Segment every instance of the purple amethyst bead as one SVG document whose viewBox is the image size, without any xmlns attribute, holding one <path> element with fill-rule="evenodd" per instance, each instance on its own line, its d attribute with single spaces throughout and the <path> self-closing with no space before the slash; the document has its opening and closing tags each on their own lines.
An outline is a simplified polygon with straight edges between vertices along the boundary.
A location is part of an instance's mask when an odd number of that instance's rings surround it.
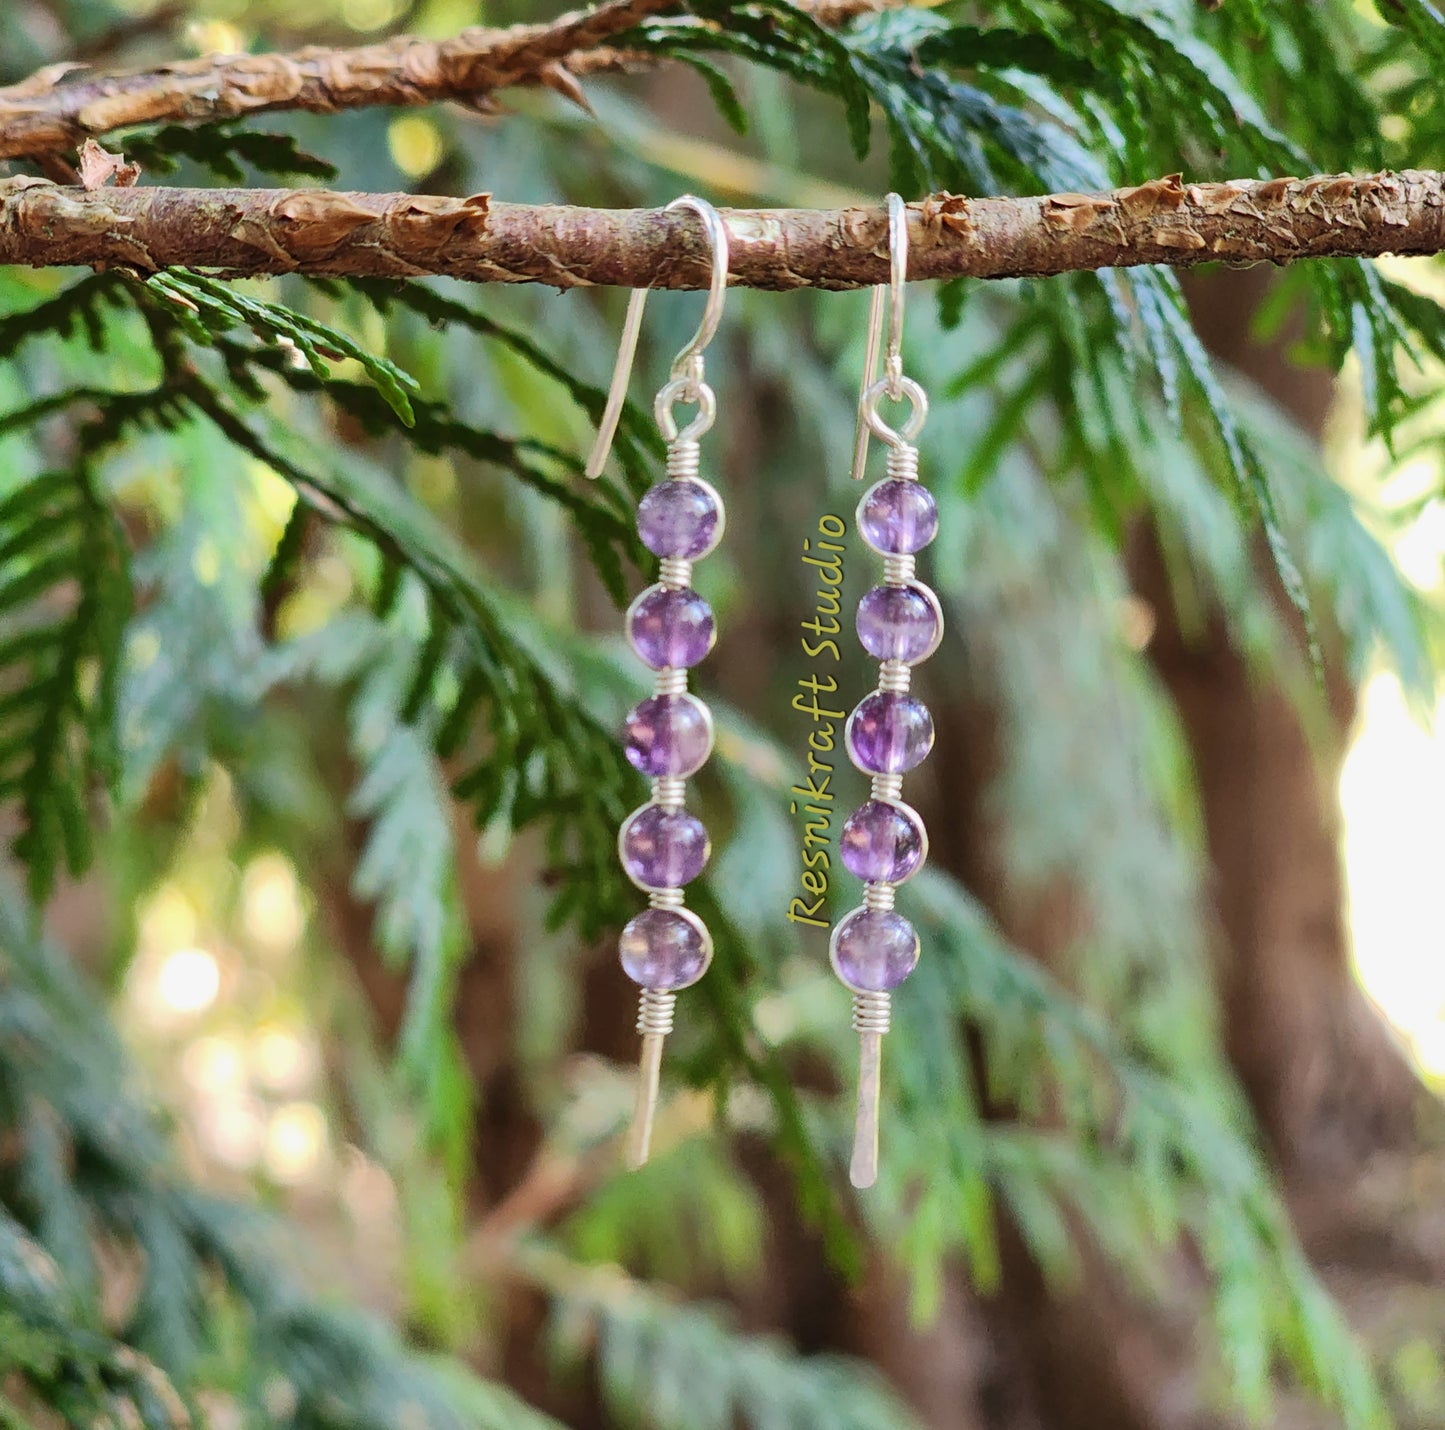
<svg viewBox="0 0 1445 1430">
<path fill-rule="evenodd" d="M 653 778 L 691 776 L 705 763 L 711 750 L 713 738 L 711 720 L 705 706 L 691 694 L 651 696 L 636 704 L 626 717 L 624 737 L 625 753 L 630 763 L 643 774 Z"/>
<path fill-rule="evenodd" d="M 859 603 L 856 620 L 858 636 L 865 650 L 879 660 L 898 660 L 910 665 L 932 654 L 941 636 L 942 624 L 938 608 L 920 585 L 909 586 L 878 585 L 867 592 Z"/>
<path fill-rule="evenodd" d="M 864 495 L 857 509 L 858 526 L 867 544 L 876 551 L 885 554 L 913 554 L 932 542 L 937 532 L 938 518 L 936 504 L 931 493 L 915 479 L 888 478 L 879 482 Z"/>
<path fill-rule="evenodd" d="M 700 820 L 684 810 L 668 810 L 656 804 L 649 804 L 635 811 L 622 826 L 619 837 L 619 847 L 623 868 L 632 881 L 646 890 L 680 888 L 699 876 L 709 856 L 710 845 L 706 829 Z"/>
<path fill-rule="evenodd" d="M 625 972 L 632 981 L 644 988 L 674 991 L 685 988 L 696 982 L 706 969 L 711 955 L 711 941 L 705 927 L 696 915 L 684 910 L 649 908 L 628 922 L 619 938 L 619 958 Z"/>
<path fill-rule="evenodd" d="M 859 769 L 869 774 L 894 774 L 909 771 L 921 763 L 931 750 L 934 738 L 933 721 L 927 707 L 910 695 L 876 691 L 860 702 L 848 719 L 845 734 L 850 757 Z"/>
<path fill-rule="evenodd" d="M 723 517 L 720 499 L 708 484 L 692 478 L 662 480 L 646 493 L 639 504 L 638 529 L 642 541 L 649 551 L 661 557 L 695 559 L 713 550 L 722 534 Z"/>
<path fill-rule="evenodd" d="M 716 634 L 713 614 L 707 602 L 691 590 L 670 588 L 658 585 L 642 593 L 628 610 L 626 623 L 629 638 L 634 649 L 646 664 L 657 671 L 667 667 L 688 668 L 699 663 L 712 648 Z"/>
<path fill-rule="evenodd" d="M 858 878 L 866 882 L 903 883 L 921 867 L 926 853 L 926 835 L 921 818 L 909 807 L 900 803 L 872 800 L 855 810 L 844 823 L 840 838 L 840 854 L 844 866 Z"/>
<path fill-rule="evenodd" d="M 898 987 L 917 966 L 920 950 L 917 933 L 907 919 L 895 912 L 860 908 L 850 913 L 837 925 L 831 941 L 830 956 L 834 970 L 845 985 L 856 992 L 889 992 Z"/>
</svg>

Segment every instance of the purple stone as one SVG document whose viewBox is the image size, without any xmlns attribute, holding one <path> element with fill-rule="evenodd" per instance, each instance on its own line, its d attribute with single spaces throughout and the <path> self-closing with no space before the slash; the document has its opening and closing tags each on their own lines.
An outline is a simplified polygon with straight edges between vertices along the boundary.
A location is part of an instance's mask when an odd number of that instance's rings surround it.
<svg viewBox="0 0 1445 1430">
<path fill-rule="evenodd" d="M 893 802 L 872 800 L 854 811 L 844 823 L 840 838 L 840 853 L 843 864 L 853 875 L 866 882 L 902 883 L 912 876 L 923 863 L 926 845 L 925 831 L 920 817 L 908 806 Z"/>
<path fill-rule="evenodd" d="M 652 553 L 661 557 L 696 559 L 713 549 L 721 535 L 722 519 L 719 499 L 707 484 L 690 478 L 664 480 L 653 486 L 641 499 L 638 514 L 638 530 L 643 543 Z"/>
<path fill-rule="evenodd" d="M 684 886 L 700 874 L 711 852 L 707 832 L 700 820 L 684 810 L 668 810 L 654 803 L 636 810 L 621 827 L 619 844 L 622 865 L 629 878 L 644 889 L 670 889 Z"/>
<path fill-rule="evenodd" d="M 835 972 L 845 985 L 856 992 L 887 992 L 897 988 L 917 966 L 920 950 L 918 935 L 909 921 L 895 912 L 860 908 L 845 916 L 832 936 L 830 955 Z"/>
<path fill-rule="evenodd" d="M 926 758 L 933 744 L 934 728 L 931 714 L 921 702 L 910 695 L 876 691 L 860 702 L 848 719 L 845 734 L 850 755 L 855 765 L 865 773 L 884 774 L 903 773 L 916 767 Z"/>
<path fill-rule="evenodd" d="M 644 662 L 655 670 L 668 667 L 688 668 L 700 662 L 712 648 L 716 634 L 713 614 L 706 601 L 690 589 L 673 589 L 659 585 L 644 592 L 633 604 L 627 614 L 628 635 L 633 647 Z"/>
<path fill-rule="evenodd" d="M 648 908 L 628 922 L 619 938 L 619 957 L 624 971 L 631 980 L 644 988 L 676 991 L 687 987 L 698 980 L 707 967 L 710 955 L 710 941 L 704 927 L 695 915 L 672 909 Z"/>
<path fill-rule="evenodd" d="M 655 695 L 638 702 L 627 715 L 624 734 L 625 753 L 630 763 L 643 774 L 652 778 L 692 775 L 705 763 L 712 747 L 712 727 L 706 708 L 693 695 Z"/>
<path fill-rule="evenodd" d="M 911 664 L 927 657 L 935 649 L 942 627 L 938 609 L 919 586 L 896 586 L 880 585 L 868 590 L 859 603 L 856 620 L 859 639 L 866 651 L 879 660 L 896 660 Z"/>
<path fill-rule="evenodd" d="M 865 542 L 876 551 L 886 554 L 912 554 L 927 546 L 935 537 L 938 524 L 937 508 L 932 494 L 915 479 L 889 478 L 878 483 L 865 494 L 857 510 L 857 521 Z"/>
</svg>

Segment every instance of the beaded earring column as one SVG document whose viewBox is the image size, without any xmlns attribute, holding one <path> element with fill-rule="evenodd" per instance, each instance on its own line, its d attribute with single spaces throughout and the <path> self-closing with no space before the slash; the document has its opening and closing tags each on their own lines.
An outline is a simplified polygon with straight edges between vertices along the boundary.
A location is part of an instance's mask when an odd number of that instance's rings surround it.
<svg viewBox="0 0 1445 1430">
<path fill-rule="evenodd" d="M 698 333 L 675 359 L 668 382 L 656 395 L 654 414 L 668 446 L 666 477 L 647 492 L 638 506 L 638 531 L 644 546 L 659 558 L 659 579 L 633 602 L 626 615 L 627 634 L 634 651 L 655 674 L 654 694 L 638 702 L 625 716 L 624 749 L 629 763 L 652 780 L 651 799 L 625 819 L 618 836 L 619 859 L 628 878 L 648 896 L 649 907 L 626 924 L 618 942 L 623 971 L 641 988 L 637 1026 L 642 1039 L 638 1093 L 628 1156 L 634 1168 L 647 1161 L 658 1094 L 663 1043 L 673 1027 L 676 994 L 700 980 L 712 959 L 712 938 L 704 922 L 684 905 L 684 887 L 701 873 L 711 849 L 703 823 L 685 808 L 686 780 L 704 766 L 714 743 L 710 709 L 688 690 L 688 671 L 710 653 L 716 634 L 713 611 L 692 588 L 693 563 L 715 549 L 724 534 L 725 514 L 718 492 L 700 477 L 699 437 L 712 427 L 716 414 L 715 395 L 704 379 L 703 351 L 717 329 L 727 277 L 728 234 L 715 210 L 703 201 L 686 195 L 667 207 L 691 209 L 702 221 L 712 249 L 712 273 L 707 305 Z M 623 404 L 647 290 L 636 290 L 631 297 L 611 390 L 586 474 L 594 478 L 601 472 Z M 672 413 L 677 403 L 697 405 L 697 415 L 680 431 Z"/>
<path fill-rule="evenodd" d="M 846 819 L 839 840 L 843 866 L 865 883 L 863 905 L 842 917 L 831 936 L 830 961 L 838 977 L 853 993 L 853 1024 L 861 1043 L 851 1182 L 861 1188 L 875 1183 L 878 1163 L 881 1043 L 891 1024 L 891 994 L 917 966 L 921 947 L 914 926 L 894 909 L 895 889 L 914 875 L 926 860 L 928 841 L 922 818 L 901 799 L 903 775 L 927 758 L 935 731 L 929 709 L 910 692 L 911 669 L 936 652 L 943 635 L 943 615 L 935 593 L 915 578 L 915 554 L 932 541 L 937 531 L 937 509 L 930 492 L 918 481 L 918 452 L 913 443 L 927 416 L 927 394 L 902 372 L 901 342 L 908 241 L 907 210 L 898 194 L 888 195 L 891 267 L 890 287 L 873 290 L 853 477 L 863 476 L 870 430 L 888 446 L 887 475 L 864 495 L 856 515 L 864 542 L 883 557 L 883 580 L 860 600 L 856 621 L 860 644 L 881 663 L 877 688 L 856 706 L 845 727 L 845 743 L 854 766 L 871 777 L 870 799 Z M 882 421 L 877 408 L 883 397 L 911 403 L 912 412 L 900 432 Z M 889 307 L 889 335 L 883 379 L 875 381 L 885 296 Z"/>
</svg>

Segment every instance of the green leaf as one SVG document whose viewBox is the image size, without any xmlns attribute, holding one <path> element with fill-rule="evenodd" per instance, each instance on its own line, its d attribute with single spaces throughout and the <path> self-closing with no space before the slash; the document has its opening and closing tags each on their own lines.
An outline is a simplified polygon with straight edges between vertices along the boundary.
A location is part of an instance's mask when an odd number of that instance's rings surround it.
<svg viewBox="0 0 1445 1430">
<path fill-rule="evenodd" d="M 409 427 L 415 419 L 410 397 L 420 390 L 414 378 L 386 359 L 368 351 L 349 336 L 305 314 L 244 296 L 233 286 L 194 273 L 170 272 L 150 276 L 146 287 L 183 311 L 194 309 L 197 321 L 188 328 L 193 339 L 204 342 L 212 335 L 219 336 L 238 323 L 245 325 L 259 336 L 288 344 L 300 354 L 318 380 L 332 380 L 331 360 L 348 356 L 359 363 L 398 418 Z"/>
<path fill-rule="evenodd" d="M 48 474 L 19 488 L 0 504 L 0 549 L 5 552 L 6 579 L 0 582 L 0 800 L 14 800 L 22 823 L 13 848 L 28 867 L 33 896 L 40 902 L 49 894 L 62 864 L 78 876 L 91 859 L 90 806 L 94 795 L 112 785 L 116 775 L 116 692 L 123 630 L 131 605 L 127 547 L 109 510 L 98 497 L 86 468 Z"/>
<path fill-rule="evenodd" d="M 279 177 L 307 177 L 329 182 L 337 178 L 336 166 L 299 148 L 293 135 L 236 128 L 237 120 L 224 120 L 195 126 L 169 124 L 153 130 L 134 132 L 124 138 L 124 153 L 147 170 L 162 174 L 174 173 L 181 158 L 196 163 L 221 182 L 238 185 L 248 182 L 241 161 L 258 174 Z"/>
</svg>

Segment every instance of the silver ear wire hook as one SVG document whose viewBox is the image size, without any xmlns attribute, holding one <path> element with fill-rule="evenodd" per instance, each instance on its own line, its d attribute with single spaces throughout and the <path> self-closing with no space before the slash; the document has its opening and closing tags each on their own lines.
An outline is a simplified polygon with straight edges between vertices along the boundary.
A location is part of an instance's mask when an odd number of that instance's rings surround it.
<svg viewBox="0 0 1445 1430">
<path fill-rule="evenodd" d="M 918 384 L 903 375 L 901 349 L 907 278 L 909 239 L 906 204 L 896 192 L 888 195 L 890 278 L 888 286 L 876 285 L 871 296 L 866 350 L 857 409 L 857 426 L 851 475 L 854 481 L 862 479 L 867 458 L 870 431 L 892 446 L 911 441 L 919 433 L 927 414 L 927 396 Z M 914 410 L 901 431 L 896 431 L 881 420 L 877 411 L 878 401 L 886 394 L 893 401 L 909 400 Z M 884 354 L 884 377 L 878 379 L 878 361 L 883 342 L 883 318 L 886 299 L 888 312 L 887 345 Z"/>
<path fill-rule="evenodd" d="M 693 440 L 710 428 L 715 416 L 715 396 L 704 381 L 703 352 L 715 335 L 722 313 L 729 268 L 729 243 L 727 229 L 716 209 L 704 200 L 687 194 L 666 205 L 666 212 L 684 207 L 699 216 L 711 250 L 711 271 L 707 299 L 697 332 L 673 360 L 669 381 L 656 396 L 655 411 L 666 441 Z M 642 317 L 649 289 L 634 289 L 630 297 L 609 392 L 593 446 L 584 470 L 587 478 L 598 478 L 606 463 L 625 401 L 639 336 Z M 670 410 L 679 401 L 697 403 L 700 412 L 680 434 Z"/>
</svg>

